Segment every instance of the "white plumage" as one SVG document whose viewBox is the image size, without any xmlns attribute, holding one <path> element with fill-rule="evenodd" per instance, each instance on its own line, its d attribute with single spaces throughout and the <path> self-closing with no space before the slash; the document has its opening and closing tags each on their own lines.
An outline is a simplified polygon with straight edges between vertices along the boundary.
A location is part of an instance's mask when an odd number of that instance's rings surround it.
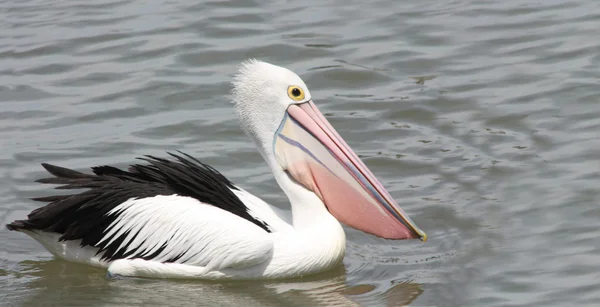
<svg viewBox="0 0 600 307">
<path fill-rule="evenodd" d="M 265 261 L 271 254 L 273 247 L 273 241 L 266 232 L 247 221 L 213 206 L 201 203 L 193 198 L 171 195 L 129 200 L 114 208 L 111 213 L 123 211 L 108 229 L 105 238 L 115 238 L 122 234 L 129 232 L 127 239 L 122 242 L 120 248 L 141 250 L 143 255 L 149 255 L 154 253 L 160 248 L 164 246 L 163 251 L 153 257 L 153 261 L 163 262 L 176 257 L 180 258 L 173 262 L 205 267 L 208 270 L 219 270 L 232 267 L 243 268 L 256 265 Z"/>
<path fill-rule="evenodd" d="M 269 220 L 274 226 L 278 220 L 283 228 L 273 233 L 267 233 L 255 225 L 228 212 L 200 202 L 192 198 L 173 195 L 128 200 L 115 208 L 111 213 L 121 212 L 118 219 L 107 229 L 102 241 L 117 237 L 119 233 L 138 233 L 134 240 L 130 234 L 118 247 L 128 250 L 137 249 L 147 255 L 155 252 L 164 245 L 163 252 L 154 256 L 152 260 L 132 259 L 128 257 L 110 262 L 101 260 L 96 249 L 89 247 L 81 248 L 78 241 L 58 241 L 59 234 L 36 231 L 24 231 L 42 244 L 55 256 L 71 261 L 108 268 L 110 276 L 131 276 L 168 278 L 237 279 L 272 278 L 305 275 L 331 268 L 342 260 L 345 250 L 345 235 L 339 223 L 332 217 L 325 216 L 318 226 L 305 232 L 298 232 L 288 224 L 284 223 L 274 211 L 279 209 L 270 206 L 244 191 L 240 191 L 241 199 L 254 202 L 253 209 L 259 216 L 271 215 Z M 167 263 L 162 262 L 181 254 L 178 261 Z"/>
</svg>

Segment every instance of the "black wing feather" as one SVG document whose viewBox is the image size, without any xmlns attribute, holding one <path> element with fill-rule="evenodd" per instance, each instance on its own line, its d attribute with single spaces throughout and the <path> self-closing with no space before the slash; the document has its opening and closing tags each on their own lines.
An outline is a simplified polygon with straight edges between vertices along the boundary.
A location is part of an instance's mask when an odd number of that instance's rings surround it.
<svg viewBox="0 0 600 307">
<path fill-rule="evenodd" d="M 143 255 L 141 251 L 132 250 L 126 253 L 124 248 L 118 248 L 129 233 L 127 232 L 109 244 L 112 238 L 102 241 L 105 231 L 121 212 L 109 214 L 110 211 L 122 203 L 132 198 L 142 198 L 160 195 L 178 195 L 192 197 L 202 202 L 222 209 L 250 221 L 270 233 L 268 225 L 250 215 L 246 206 L 231 190 L 236 188 L 227 178 L 211 167 L 180 151 L 180 155 L 169 153 L 173 160 L 149 156 L 139 158 L 148 164 L 134 164 L 126 171 L 110 166 L 92 167 L 93 175 L 45 163 L 41 165 L 55 177 L 40 179 L 36 182 L 62 185 L 56 189 L 88 189 L 78 194 L 60 195 L 34 198 L 35 201 L 49 202 L 48 204 L 32 211 L 26 220 L 18 220 L 6 225 L 9 230 L 37 230 L 60 233 L 60 240 L 81 240 L 81 246 L 97 247 L 105 260 L 113 260 L 133 255 L 138 258 L 151 259 L 153 255 Z M 160 253 L 167 246 L 163 246 L 156 251 Z M 181 255 L 168 261 L 176 261 Z"/>
</svg>

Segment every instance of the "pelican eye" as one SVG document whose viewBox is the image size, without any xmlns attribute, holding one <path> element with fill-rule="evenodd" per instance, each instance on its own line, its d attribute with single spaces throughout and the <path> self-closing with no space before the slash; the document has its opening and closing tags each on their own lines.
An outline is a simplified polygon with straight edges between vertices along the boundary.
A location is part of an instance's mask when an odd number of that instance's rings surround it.
<svg viewBox="0 0 600 307">
<path fill-rule="evenodd" d="M 292 100 L 296 101 L 300 101 L 304 99 L 305 97 L 304 91 L 299 87 L 297 86 L 289 86 L 288 89 L 288 95 Z"/>
</svg>

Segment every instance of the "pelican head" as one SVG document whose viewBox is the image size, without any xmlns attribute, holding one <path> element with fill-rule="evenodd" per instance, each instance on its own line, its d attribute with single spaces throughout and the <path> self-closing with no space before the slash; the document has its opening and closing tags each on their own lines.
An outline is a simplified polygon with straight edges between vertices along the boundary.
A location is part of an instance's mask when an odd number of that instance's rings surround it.
<svg viewBox="0 0 600 307">
<path fill-rule="evenodd" d="M 233 99 L 244 129 L 257 144 L 261 153 L 272 169 L 282 171 L 294 179 L 297 184 L 317 195 L 331 214 L 339 221 L 353 228 L 387 239 L 403 239 L 418 238 L 425 241 L 427 237 L 398 205 L 383 186 L 330 124 L 313 102 L 311 94 L 302 79 L 290 70 L 260 61 L 251 60 L 244 63 L 234 80 Z"/>
</svg>

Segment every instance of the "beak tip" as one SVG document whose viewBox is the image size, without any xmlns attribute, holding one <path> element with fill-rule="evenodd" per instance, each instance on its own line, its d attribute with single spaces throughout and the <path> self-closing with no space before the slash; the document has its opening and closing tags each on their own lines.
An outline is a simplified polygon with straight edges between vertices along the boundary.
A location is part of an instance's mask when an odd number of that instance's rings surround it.
<svg viewBox="0 0 600 307">
<path fill-rule="evenodd" d="M 423 232 L 421 237 L 419 238 L 424 244 L 427 240 L 427 234 Z"/>
</svg>

